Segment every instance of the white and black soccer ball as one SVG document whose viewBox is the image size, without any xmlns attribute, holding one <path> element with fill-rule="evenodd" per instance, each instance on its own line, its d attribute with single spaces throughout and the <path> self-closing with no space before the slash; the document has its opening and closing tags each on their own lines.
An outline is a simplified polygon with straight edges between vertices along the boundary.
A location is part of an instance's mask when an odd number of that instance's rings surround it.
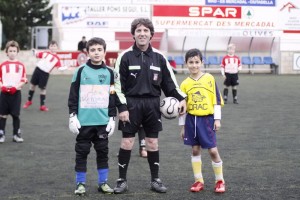
<svg viewBox="0 0 300 200">
<path fill-rule="evenodd" d="M 176 98 L 172 97 L 167 97 L 163 99 L 162 99 L 160 103 L 160 111 L 163 117 L 167 119 L 172 119 L 176 118 L 179 114 L 179 102 Z"/>
</svg>

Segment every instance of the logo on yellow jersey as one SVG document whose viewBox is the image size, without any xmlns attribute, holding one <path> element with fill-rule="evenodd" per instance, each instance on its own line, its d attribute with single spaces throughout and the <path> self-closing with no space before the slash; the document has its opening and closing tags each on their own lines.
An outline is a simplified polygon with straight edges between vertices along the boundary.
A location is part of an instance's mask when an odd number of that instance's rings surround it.
<svg viewBox="0 0 300 200">
<path fill-rule="evenodd" d="M 192 94 L 192 101 L 196 102 L 194 103 L 201 102 L 202 102 L 204 98 L 207 98 L 203 95 L 201 95 L 200 91 L 195 92 L 197 93 Z"/>
</svg>

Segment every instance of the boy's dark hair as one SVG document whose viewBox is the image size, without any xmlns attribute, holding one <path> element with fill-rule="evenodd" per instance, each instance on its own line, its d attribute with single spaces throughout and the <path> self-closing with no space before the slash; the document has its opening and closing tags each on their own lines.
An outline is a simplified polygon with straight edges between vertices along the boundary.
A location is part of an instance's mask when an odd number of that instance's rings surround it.
<svg viewBox="0 0 300 200">
<path fill-rule="evenodd" d="M 154 34 L 154 28 L 153 24 L 151 20 L 147 18 L 138 18 L 134 20 L 133 21 L 131 24 L 131 33 L 133 36 L 138 25 L 143 25 L 148 28 L 150 29 L 151 34 L 152 38 Z"/>
<path fill-rule="evenodd" d="M 18 42 L 17 42 L 13 40 L 10 41 L 6 43 L 5 52 L 7 53 L 8 52 L 8 48 L 11 47 L 16 47 L 17 48 L 17 52 L 19 52 L 20 49 L 19 46 Z"/>
<path fill-rule="evenodd" d="M 195 57 L 195 56 L 199 56 L 199 57 L 202 63 L 203 59 L 202 54 L 200 50 L 195 48 L 193 49 L 191 49 L 186 52 L 185 57 L 185 62 L 187 62 L 188 58 Z"/>
<path fill-rule="evenodd" d="M 86 47 L 87 51 L 89 51 L 89 47 L 95 45 L 97 45 L 98 44 L 103 46 L 105 52 L 106 50 L 106 43 L 104 39 L 96 37 L 94 37 L 90 39 L 87 43 Z"/>
<path fill-rule="evenodd" d="M 57 45 L 58 47 L 58 43 L 54 40 L 51 40 L 48 45 L 48 47 L 51 45 Z"/>
</svg>

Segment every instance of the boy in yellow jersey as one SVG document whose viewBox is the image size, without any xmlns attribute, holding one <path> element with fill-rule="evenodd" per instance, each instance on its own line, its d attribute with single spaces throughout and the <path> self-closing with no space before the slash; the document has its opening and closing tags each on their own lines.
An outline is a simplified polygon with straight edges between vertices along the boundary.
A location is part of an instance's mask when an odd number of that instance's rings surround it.
<svg viewBox="0 0 300 200">
<path fill-rule="evenodd" d="M 221 124 L 220 122 L 221 118 L 221 107 L 224 103 L 214 78 L 211 74 L 202 72 L 201 68 L 203 61 L 202 53 L 197 49 L 190 49 L 185 56 L 186 65 L 191 75 L 183 81 L 180 88 L 187 96 L 187 114 L 179 116 L 179 124 L 181 127 L 181 135 L 184 141 L 184 144 L 192 146 L 192 153 L 191 160 L 195 181 L 195 182 L 190 189 L 191 192 L 198 192 L 204 189 L 204 181 L 202 173 L 201 149 L 208 149 L 208 151 L 212 160 L 212 165 L 215 176 L 215 192 L 220 193 L 225 192 L 225 182 L 223 177 L 222 162 L 217 148 L 216 137 L 216 131 L 220 130 Z"/>
</svg>

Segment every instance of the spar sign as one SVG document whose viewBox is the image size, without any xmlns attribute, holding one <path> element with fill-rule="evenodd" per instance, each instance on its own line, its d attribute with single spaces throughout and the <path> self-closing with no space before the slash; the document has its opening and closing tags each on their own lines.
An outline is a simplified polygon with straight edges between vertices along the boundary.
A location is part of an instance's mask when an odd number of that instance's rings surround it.
<svg viewBox="0 0 300 200">
<path fill-rule="evenodd" d="M 241 18 L 241 8 L 239 7 L 189 7 L 188 9 L 189 13 L 188 13 L 190 17 L 204 17 L 221 18 Z"/>
<path fill-rule="evenodd" d="M 201 6 L 171 6 L 172 7 L 170 10 L 170 6 L 158 6 L 154 6 L 153 12 L 153 16 L 168 17 L 172 16 L 175 17 L 197 17 L 218 18 L 241 18 L 241 7 L 221 7 Z"/>
<path fill-rule="evenodd" d="M 165 5 L 153 5 L 153 15 L 152 19 L 155 27 L 157 28 L 180 29 L 184 28 L 191 29 L 218 29 L 222 28 L 235 29 L 257 29 L 272 30 L 276 29 L 278 21 L 278 17 L 276 8 L 272 7 L 259 7 L 251 8 L 253 7 L 229 6 L 192 6 L 171 5 L 173 6 Z M 266 12 L 271 14 L 265 15 Z"/>
</svg>

